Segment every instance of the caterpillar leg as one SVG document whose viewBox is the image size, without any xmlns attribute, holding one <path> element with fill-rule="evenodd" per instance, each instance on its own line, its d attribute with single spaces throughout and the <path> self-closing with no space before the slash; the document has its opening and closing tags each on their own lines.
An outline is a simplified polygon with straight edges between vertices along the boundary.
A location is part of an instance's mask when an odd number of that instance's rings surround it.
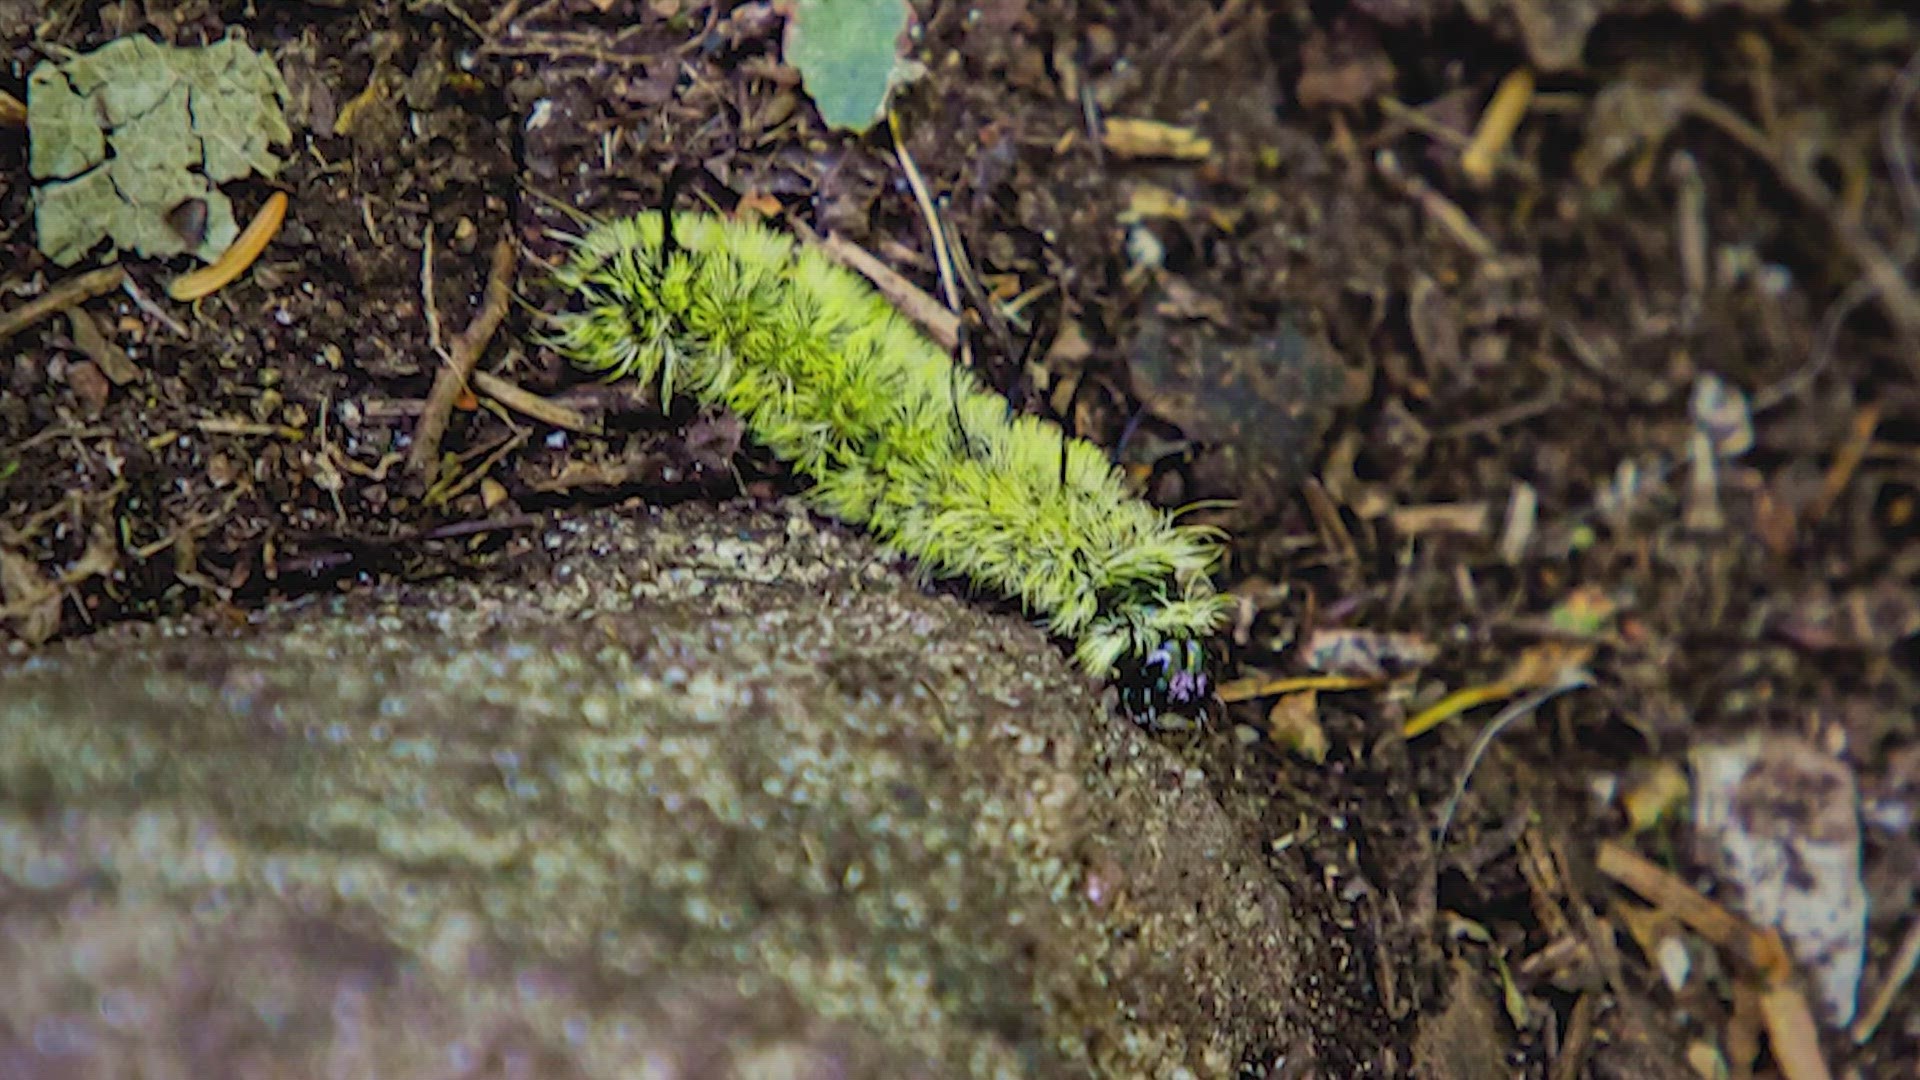
<svg viewBox="0 0 1920 1080">
<path fill-rule="evenodd" d="M 680 191 L 696 170 L 694 166 L 676 165 L 671 171 L 663 187 L 659 208 L 662 224 L 662 237 L 657 256 L 656 272 L 664 279 L 672 255 L 679 249 L 675 231 L 675 218 L 674 211 Z"/>
<path fill-rule="evenodd" d="M 1057 303 L 1050 305 L 1043 304 L 1031 331 L 1024 342 L 1015 368 L 1014 377 L 1022 386 L 1035 361 L 1048 355 L 1057 338 L 1065 302 L 1064 294 Z M 1059 465 L 1059 488 L 1066 489 L 1068 449 L 1075 422 L 1075 407 L 1084 382 L 1084 377 L 1076 382 L 1064 414 L 1060 417 L 1061 437 Z"/>
<path fill-rule="evenodd" d="M 963 315 L 956 324 L 956 344 L 950 369 L 949 392 L 953 421 L 965 454 L 970 458 L 974 457 L 974 443 L 965 426 L 960 407 L 962 370 L 971 364 L 972 329 L 969 320 Z"/>
<path fill-rule="evenodd" d="M 1058 487 L 1062 492 L 1066 491 L 1068 448 L 1073 434 L 1072 430 L 1075 420 L 1078 400 L 1085 384 L 1084 376 L 1075 382 L 1060 422 L 1061 431 L 1059 463 Z"/>
</svg>

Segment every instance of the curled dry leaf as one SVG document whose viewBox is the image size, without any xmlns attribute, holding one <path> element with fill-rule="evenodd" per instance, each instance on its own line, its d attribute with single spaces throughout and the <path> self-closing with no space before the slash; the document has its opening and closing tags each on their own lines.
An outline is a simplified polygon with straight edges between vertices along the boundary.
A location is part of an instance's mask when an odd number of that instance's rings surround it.
<svg viewBox="0 0 1920 1080">
<path fill-rule="evenodd" d="M 1590 187 L 1597 186 L 1614 166 L 1636 152 L 1660 145 L 1685 117 L 1694 87 L 1683 82 L 1626 79 L 1609 85 L 1595 97 L 1588 119 L 1583 143 L 1573 159 L 1573 170 L 1582 183 Z"/>
<path fill-rule="evenodd" d="M 1315 764 L 1324 763 L 1328 750 L 1328 740 L 1318 715 L 1318 693 L 1310 689 L 1279 697 L 1269 711 L 1267 718 L 1267 733 L 1274 743 Z"/>
<path fill-rule="evenodd" d="M 9 629 L 28 645 L 39 645 L 50 639 L 59 629 L 60 593 L 58 587 L 43 575 L 33 560 L 15 551 L 0 548 L 0 606 L 9 617 Z"/>
<path fill-rule="evenodd" d="M 1637 833 L 1650 829 L 1667 818 L 1685 802 L 1690 792 L 1688 780 L 1683 770 L 1673 761 L 1662 759 L 1649 764 L 1636 775 L 1622 797 L 1622 805 L 1627 814 L 1630 831 Z"/>
<path fill-rule="evenodd" d="M 104 375 L 116 385 L 123 386 L 142 378 L 142 372 L 123 349 L 106 334 L 101 331 L 95 319 L 83 309 L 76 307 L 67 311 L 71 337 L 75 345 L 93 361 Z"/>
</svg>

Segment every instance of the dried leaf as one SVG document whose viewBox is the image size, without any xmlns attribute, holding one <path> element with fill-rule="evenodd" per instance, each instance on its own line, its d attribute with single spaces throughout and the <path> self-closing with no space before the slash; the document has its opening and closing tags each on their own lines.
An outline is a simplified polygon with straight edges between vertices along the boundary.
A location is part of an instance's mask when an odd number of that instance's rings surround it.
<svg viewBox="0 0 1920 1080">
<path fill-rule="evenodd" d="M 1316 765 L 1324 763 L 1328 750 L 1328 740 L 1318 715 L 1316 691 L 1307 690 L 1281 696 L 1270 709 L 1267 718 L 1267 733 L 1275 744 Z"/>
<path fill-rule="evenodd" d="M 1135 185 L 1128 191 L 1128 206 L 1115 217 L 1119 223 L 1130 225 L 1141 221 L 1157 219 L 1186 220 L 1192 216 L 1193 208 L 1191 201 L 1164 187 L 1155 184 L 1144 183 Z"/>
<path fill-rule="evenodd" d="M 24 129 L 26 125 L 26 111 L 24 103 L 6 91 L 0 89 L 0 126 Z"/>
<path fill-rule="evenodd" d="M 1610 623 L 1617 610 L 1617 604 L 1604 590 L 1597 587 L 1584 587 L 1575 590 L 1553 608 L 1549 615 L 1549 622 L 1554 628 L 1570 633 L 1589 636 L 1599 633 Z"/>
<path fill-rule="evenodd" d="M 1458 372 L 1462 366 L 1463 348 L 1462 316 L 1458 305 L 1432 278 L 1423 273 L 1415 273 L 1408 299 L 1408 321 L 1415 344 L 1431 375 L 1446 377 Z"/>
<path fill-rule="evenodd" d="M 1398 72 L 1374 34 L 1350 25 L 1341 25 L 1332 36 L 1319 30 L 1310 34 L 1301 50 L 1302 72 L 1296 86 L 1296 96 L 1303 107 L 1316 108 L 1327 105 L 1353 107 L 1364 105 L 1391 88 Z"/>
<path fill-rule="evenodd" d="M 32 560 L 12 550 L 0 549 L 0 604 L 12 617 L 11 628 L 18 637 L 30 645 L 39 645 L 50 639 L 58 630 L 60 619 L 60 593 L 58 588 L 44 576 Z"/>
<path fill-rule="evenodd" d="M 75 345 L 93 361 L 113 384 L 123 386 L 140 379 L 142 371 L 121 348 L 100 330 L 95 319 L 83 309 L 75 308 L 66 312 L 70 329 L 70 335 Z"/>
<path fill-rule="evenodd" d="M 1633 154 L 1660 145 L 1684 118 L 1693 92 L 1689 85 L 1647 85 L 1623 80 L 1602 90 L 1593 103 L 1582 145 L 1572 161 L 1575 174 L 1587 187 L 1597 186 L 1614 165 Z"/>
<path fill-rule="evenodd" d="M 1592 646 L 1567 644 L 1558 642 L 1543 642 L 1527 648 L 1514 661 L 1501 679 L 1502 684 L 1513 690 L 1536 689 L 1560 684 L 1590 661 L 1595 651 Z"/>
<path fill-rule="evenodd" d="M 1630 832 L 1638 833 L 1651 828 L 1666 818 L 1688 798 L 1690 787 L 1685 772 L 1674 762 L 1664 759 L 1654 763 L 1635 779 L 1622 797 L 1622 804 L 1627 814 Z"/>
</svg>

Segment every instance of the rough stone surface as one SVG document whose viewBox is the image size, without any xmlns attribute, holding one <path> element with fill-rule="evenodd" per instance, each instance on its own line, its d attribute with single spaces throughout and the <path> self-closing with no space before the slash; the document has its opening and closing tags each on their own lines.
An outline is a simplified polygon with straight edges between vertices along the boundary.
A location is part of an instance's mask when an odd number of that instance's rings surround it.
<svg viewBox="0 0 1920 1080">
<path fill-rule="evenodd" d="M 1100 707 L 1091 689 L 1038 631 L 972 603 L 924 594 L 861 545 L 786 507 L 600 514 L 550 532 L 534 562 L 499 580 L 417 586 L 279 605 L 237 630 L 207 622 L 118 631 L 0 662 L 0 1076 L 661 1077 L 1230 1076 L 1244 1055 L 1305 1047 L 1294 984 L 1317 944 L 1198 771 Z"/>
</svg>

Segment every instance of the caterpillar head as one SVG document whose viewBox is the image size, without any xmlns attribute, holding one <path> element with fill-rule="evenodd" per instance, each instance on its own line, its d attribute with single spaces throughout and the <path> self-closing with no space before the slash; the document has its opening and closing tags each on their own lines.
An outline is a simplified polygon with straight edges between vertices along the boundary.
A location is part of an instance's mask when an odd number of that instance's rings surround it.
<svg viewBox="0 0 1920 1080">
<path fill-rule="evenodd" d="M 1201 642 L 1190 637 L 1164 640 L 1147 651 L 1122 659 L 1116 680 L 1123 710 L 1138 723 L 1158 730 L 1179 730 L 1194 727 L 1207 708 L 1213 693 L 1206 652 Z"/>
</svg>

